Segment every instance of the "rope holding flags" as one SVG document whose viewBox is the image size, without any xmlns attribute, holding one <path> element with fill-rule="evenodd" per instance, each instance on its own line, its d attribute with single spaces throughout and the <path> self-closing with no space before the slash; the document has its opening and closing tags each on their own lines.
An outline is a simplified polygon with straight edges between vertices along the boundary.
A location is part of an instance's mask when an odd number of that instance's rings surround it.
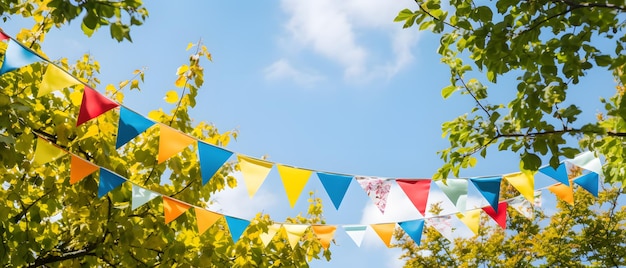
<svg viewBox="0 0 626 268">
<path fill-rule="evenodd" d="M 108 98 L 83 83 L 65 70 L 29 49 L 0 31 L 0 40 L 9 40 L 0 71 L 2 75 L 42 60 L 48 64 L 36 97 L 40 97 L 63 88 L 83 84 L 82 100 L 76 126 L 81 126 L 112 110 L 120 111 L 115 148 L 120 148 L 155 125 L 159 127 L 159 148 L 155 159 L 161 164 L 191 145 L 197 145 L 202 184 L 206 184 L 217 171 L 235 155 L 240 167 L 249 196 L 252 198 L 275 167 L 283 184 L 290 206 L 294 207 L 305 187 L 312 177 L 317 177 L 334 206 L 338 210 L 353 180 L 357 182 L 381 212 L 385 213 L 388 195 L 393 183 L 398 184 L 405 196 L 425 218 L 389 223 L 313 225 L 301 224 L 275 223 L 261 238 L 266 246 L 280 229 L 285 231 L 290 245 L 294 248 L 308 229 L 315 234 L 325 249 L 329 247 L 339 225 L 359 247 L 367 229 L 372 229 L 385 244 L 389 247 L 396 226 L 400 227 L 418 244 L 425 226 L 434 227 L 448 239 L 452 239 L 451 215 L 454 214 L 474 232 L 478 233 L 478 223 L 481 213 L 489 215 L 502 229 L 506 229 L 507 207 L 511 207 L 528 217 L 532 216 L 532 208 L 541 205 L 540 191 L 534 187 L 535 177 L 522 172 L 486 177 L 463 179 L 447 179 L 445 183 L 425 178 L 416 179 L 375 177 L 335 173 L 296 167 L 247 156 L 201 141 L 194 137 L 163 124 L 155 122 Z M 91 174 L 98 172 L 98 198 L 103 197 L 128 182 L 132 184 L 131 209 L 135 209 L 160 197 L 163 204 L 163 215 L 165 223 L 170 223 L 193 208 L 199 234 L 203 233 L 220 219 L 224 218 L 234 243 L 243 235 L 251 221 L 208 210 L 145 188 L 103 167 L 99 166 L 57 146 L 44 138 L 38 137 L 34 153 L 32 165 L 44 165 L 70 154 L 70 184 L 76 184 Z M 592 152 L 586 152 L 562 163 L 558 168 L 543 167 L 538 171 L 556 181 L 546 189 L 573 205 L 573 188 L 576 184 L 597 197 L 602 175 L 601 162 Z M 443 201 L 450 202 L 457 208 L 454 213 L 438 215 L 428 215 L 428 205 Z M 503 180 L 510 184 L 519 192 L 521 196 L 506 200 L 499 199 Z M 587 172 L 571 181 L 567 176 L 566 163 L 583 168 Z M 433 191 L 442 191 L 446 199 L 440 199 L 431 195 Z"/>
</svg>

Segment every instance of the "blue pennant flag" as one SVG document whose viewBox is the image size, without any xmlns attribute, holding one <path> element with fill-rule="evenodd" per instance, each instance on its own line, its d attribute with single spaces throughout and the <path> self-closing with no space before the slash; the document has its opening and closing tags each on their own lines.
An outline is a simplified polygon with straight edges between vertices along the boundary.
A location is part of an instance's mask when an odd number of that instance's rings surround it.
<svg viewBox="0 0 626 268">
<path fill-rule="evenodd" d="M 233 242 L 235 245 L 243 233 L 250 223 L 250 221 L 233 217 L 228 216 L 224 215 L 225 218 L 233 240 Z"/>
<path fill-rule="evenodd" d="M 201 172 L 202 179 L 203 185 L 207 183 L 225 162 L 231 157 L 233 153 L 224 149 L 199 141 L 198 144 L 198 149 Z"/>
<path fill-rule="evenodd" d="M 401 228 L 405 231 L 405 233 L 409 235 L 417 245 L 420 245 L 420 241 L 422 236 L 424 224 L 424 220 L 422 219 L 416 219 L 418 220 L 407 221 L 398 223 Z"/>
<path fill-rule="evenodd" d="M 12 39 L 9 39 L 8 46 L 4 56 L 4 60 L 0 69 L 0 75 L 22 67 L 42 60 L 38 55 L 25 48 L 21 45 Z"/>
<path fill-rule="evenodd" d="M 105 169 L 101 168 L 100 171 L 100 178 L 98 192 L 98 196 L 99 198 L 105 195 L 110 191 L 118 187 L 125 182 L 126 182 L 126 179 Z"/>
<path fill-rule="evenodd" d="M 594 172 L 590 172 L 577 178 L 573 180 L 574 182 L 592 194 L 596 197 L 598 197 L 599 179 L 599 175 Z"/>
<path fill-rule="evenodd" d="M 156 123 L 122 106 L 121 106 L 120 110 L 120 114 L 116 144 L 116 149 L 121 147 L 132 139 L 145 131 L 150 127 Z"/>
<path fill-rule="evenodd" d="M 498 208 L 500 190 L 500 186 L 502 177 L 493 177 L 491 178 L 479 178 L 481 179 L 474 178 L 470 179 L 474 185 L 489 203 L 493 209 L 497 212 Z"/>
<path fill-rule="evenodd" d="M 556 180 L 557 181 L 562 183 L 567 186 L 570 186 L 569 180 L 567 172 L 565 163 L 561 163 L 556 170 L 553 167 L 549 166 L 544 167 L 539 169 L 539 173 L 540 172 Z"/>
<path fill-rule="evenodd" d="M 324 173 L 318 172 L 317 175 L 319 179 L 330 198 L 334 206 L 338 210 L 341 203 L 353 178 L 352 176 Z"/>
</svg>

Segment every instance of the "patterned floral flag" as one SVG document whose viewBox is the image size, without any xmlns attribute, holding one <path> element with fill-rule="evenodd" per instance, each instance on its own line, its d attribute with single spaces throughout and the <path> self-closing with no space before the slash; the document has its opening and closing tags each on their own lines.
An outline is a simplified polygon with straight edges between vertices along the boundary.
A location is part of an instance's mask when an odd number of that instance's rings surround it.
<svg viewBox="0 0 626 268">
<path fill-rule="evenodd" d="M 387 197 L 390 191 L 391 187 L 391 181 L 386 179 L 374 177 L 355 177 L 363 189 L 369 197 L 373 200 L 374 204 L 378 207 L 380 211 L 384 214 L 385 209 L 387 201 Z"/>
<path fill-rule="evenodd" d="M 427 225 L 432 227 L 436 229 L 441 235 L 447 239 L 452 242 L 454 241 L 453 236 L 452 219 L 450 215 L 446 215 L 444 216 L 439 216 L 425 219 Z"/>
</svg>

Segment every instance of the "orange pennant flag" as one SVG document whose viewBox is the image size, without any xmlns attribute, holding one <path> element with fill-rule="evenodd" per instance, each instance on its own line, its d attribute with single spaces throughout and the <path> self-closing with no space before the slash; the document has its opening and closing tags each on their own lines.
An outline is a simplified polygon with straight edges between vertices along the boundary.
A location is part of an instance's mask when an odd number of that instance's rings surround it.
<svg viewBox="0 0 626 268">
<path fill-rule="evenodd" d="M 478 235 L 480 222 L 480 214 L 481 210 L 479 209 L 474 209 L 476 210 L 471 210 L 465 211 L 465 213 L 464 214 L 460 213 L 457 214 L 457 217 L 476 235 Z"/>
<path fill-rule="evenodd" d="M 55 160 L 67 154 L 67 152 L 53 144 L 43 139 L 38 137 L 35 151 L 33 161 L 33 165 L 43 165 L 47 163 Z"/>
<path fill-rule="evenodd" d="M 570 181 L 570 186 L 565 185 L 561 183 L 548 187 L 548 190 L 555 194 L 558 198 L 570 204 L 570 205 L 574 205 L 574 196 L 572 183 Z"/>
<path fill-rule="evenodd" d="M 167 224 L 179 217 L 181 215 L 188 210 L 191 206 L 180 201 L 166 196 L 163 196 L 163 205 L 164 209 L 165 223 Z"/>
<path fill-rule="evenodd" d="M 313 224 L 312 229 L 316 236 L 318 238 L 324 249 L 328 249 L 330 245 L 330 242 L 334 239 L 334 235 L 337 228 L 336 226 L 328 225 L 314 225 Z"/>
<path fill-rule="evenodd" d="M 246 186 L 249 194 L 250 198 L 252 198 L 266 178 L 270 171 L 273 165 L 273 163 L 266 161 L 245 156 L 241 155 L 237 155 L 238 163 Z"/>
<path fill-rule="evenodd" d="M 58 90 L 75 85 L 80 84 L 78 80 L 65 71 L 53 64 L 48 64 L 46 71 L 43 76 L 39 89 L 37 96 L 38 97 L 45 95 L 53 91 Z"/>
<path fill-rule="evenodd" d="M 300 195 L 309 179 L 313 171 L 309 170 L 302 169 L 281 165 L 277 165 L 277 168 L 286 191 L 287 196 L 291 207 L 293 208 Z"/>
<path fill-rule="evenodd" d="M 395 227 L 395 223 L 385 223 L 383 224 L 374 224 L 370 225 L 372 228 L 378 235 L 388 248 L 391 247 L 391 238 L 392 238 Z"/>
<path fill-rule="evenodd" d="M 98 170 L 99 170 L 99 166 L 95 165 L 94 164 L 79 157 L 71 154 L 70 171 L 70 184 L 74 184 L 80 181 L 89 175 Z"/>
<path fill-rule="evenodd" d="M 160 136 L 159 140 L 158 163 L 162 163 L 174 155 L 178 153 L 196 141 L 197 140 L 180 132 L 166 125 L 160 124 Z"/>
<path fill-rule="evenodd" d="M 530 203 L 534 203 L 534 176 L 530 176 L 522 172 L 506 175 L 502 176 L 505 179 L 525 197 Z"/>
<path fill-rule="evenodd" d="M 195 211 L 198 229 L 199 235 L 203 234 L 203 233 L 217 221 L 221 218 L 222 218 L 222 215 L 214 212 L 199 208 L 195 208 Z"/>
</svg>

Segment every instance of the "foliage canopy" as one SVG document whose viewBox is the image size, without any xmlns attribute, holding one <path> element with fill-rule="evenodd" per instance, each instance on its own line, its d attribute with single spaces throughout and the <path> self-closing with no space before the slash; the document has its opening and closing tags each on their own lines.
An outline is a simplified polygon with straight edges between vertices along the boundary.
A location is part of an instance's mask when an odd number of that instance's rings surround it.
<svg viewBox="0 0 626 268">
<path fill-rule="evenodd" d="M 237 180 L 230 174 L 239 167 L 231 162 L 221 168 L 208 184 L 202 185 L 196 148 L 188 148 L 164 163 L 157 165 L 158 130 L 154 127 L 119 149 L 115 148 L 118 112 L 108 112 L 78 127 L 75 122 L 81 103 L 83 85 L 65 88 L 53 94 L 35 97 L 47 64 L 39 62 L 5 74 L 0 79 L 0 179 L 2 183 L 0 190 L 0 237 L 3 242 L 0 248 L 0 265 L 7 267 L 40 267 L 95 266 L 140 267 L 160 265 L 199 267 L 217 263 L 232 267 L 281 266 L 301 267 L 322 254 L 329 260 L 331 251 L 325 250 L 310 229 L 306 232 L 296 247 L 292 248 L 284 234 L 275 237 L 266 249 L 259 236 L 273 223 L 269 215 L 257 214 L 237 244 L 232 243 L 223 218 L 201 235 L 196 232 L 196 219 L 190 211 L 168 225 L 163 221 L 163 204 L 154 200 L 134 210 L 130 208 L 131 188 L 128 183 L 98 199 L 98 178 L 93 174 L 73 186 L 69 182 L 69 159 L 65 157 L 43 166 L 31 165 L 37 138 L 42 137 L 68 151 L 116 173 L 143 187 L 199 207 L 205 207 L 215 192 L 236 186 Z M 88 36 L 104 24 L 110 27 L 112 37 L 119 41 L 130 40 L 129 25 L 140 25 L 148 13 L 140 0 L 113 1 L 66 1 L 62 0 L 22 1 L 0 2 L 0 16 L 5 20 L 17 15 L 33 19 L 34 24 L 31 30 L 24 29 L 14 38 L 43 56 L 40 45 L 51 26 L 61 27 L 82 16 L 82 29 Z M 177 69 L 178 79 L 173 83 L 182 94 L 172 91 L 166 94 L 166 101 L 177 106 L 169 112 L 158 109 L 149 113 L 148 117 L 211 144 L 226 146 L 231 138 L 236 138 L 236 132 L 219 132 L 213 125 L 203 122 L 193 124 L 188 112 L 195 106 L 198 93 L 204 83 L 202 60 L 212 59 L 205 47 L 198 43 L 188 63 Z M 132 78 L 117 85 L 99 86 L 100 64 L 88 54 L 74 63 L 61 59 L 53 61 L 92 88 L 105 88 L 107 97 L 120 103 L 124 101 L 124 89 L 139 90 L 144 79 L 144 72 L 137 69 Z M 323 223 L 321 201 L 312 197 L 307 215 L 288 218 L 285 222 L 308 224 Z M 1 42 L 0 54 L 4 54 L 8 44 Z"/>
<path fill-rule="evenodd" d="M 624 93 L 626 54 L 625 15 L 626 7 L 621 0 L 583 1 L 558 0 L 554 1 L 517 1 L 509 0 L 487 1 L 459 0 L 416 0 L 417 10 L 404 9 L 394 20 L 404 23 L 404 27 L 417 27 L 421 30 L 428 30 L 440 36 L 439 55 L 450 71 L 450 84 L 441 90 L 442 97 L 447 98 L 457 91 L 470 96 L 477 104 L 471 111 L 443 124 L 442 129 L 451 146 L 439 152 L 444 163 L 435 176 L 443 179 L 452 174 L 457 177 L 460 169 L 473 166 L 477 161 L 475 153 L 485 157 L 489 148 L 496 145 L 498 150 L 509 150 L 521 154 L 521 165 L 522 170 L 536 171 L 542 164 L 541 156 L 549 156 L 549 165 L 557 167 L 561 157 L 571 158 L 582 150 L 589 150 L 605 157 L 604 173 L 607 182 L 626 181 L 626 152 L 623 148 L 626 135 L 626 100 Z M 600 96 L 599 101 L 604 105 L 605 111 L 597 114 L 597 121 L 581 122 L 577 119 L 582 112 L 580 103 L 571 103 L 568 93 L 593 70 L 612 73 L 616 81 L 616 90 L 612 96 Z M 489 97 L 490 91 L 483 81 L 493 83 L 493 87 L 500 87 L 497 82 L 502 78 L 517 78 L 516 95 L 502 103 Z M 587 88 L 591 100 L 599 95 L 591 88 Z M 578 146 L 572 146 L 572 140 L 579 140 Z"/>
</svg>

